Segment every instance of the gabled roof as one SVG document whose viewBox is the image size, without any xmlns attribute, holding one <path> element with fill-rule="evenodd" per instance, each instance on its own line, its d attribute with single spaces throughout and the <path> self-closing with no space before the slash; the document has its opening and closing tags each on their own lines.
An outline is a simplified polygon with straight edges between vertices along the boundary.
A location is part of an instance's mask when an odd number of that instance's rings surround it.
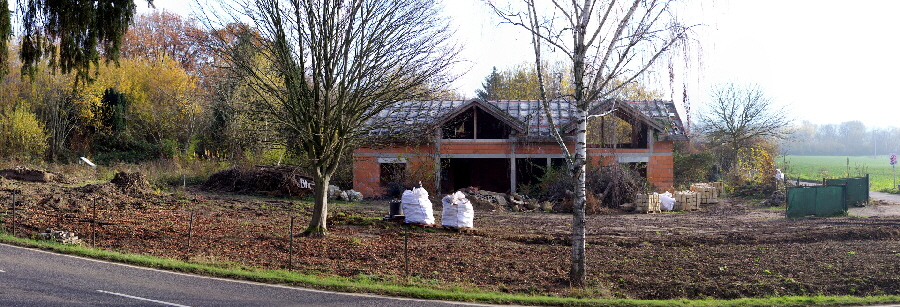
<svg viewBox="0 0 900 307">
<path fill-rule="evenodd" d="M 494 117 L 510 126 L 514 130 L 520 133 L 524 134 L 526 130 L 526 126 L 525 123 L 513 117 L 507 112 L 498 108 L 497 106 L 483 101 L 479 99 L 472 99 L 467 101 L 469 102 L 464 104 L 448 114 L 445 115 L 437 121 L 436 125 L 442 125 L 457 116 L 473 108 L 478 107 Z"/>
<path fill-rule="evenodd" d="M 644 122 L 653 129 L 660 132 L 665 131 L 665 128 L 658 122 L 647 115 L 633 108 L 632 103 L 613 99 L 609 99 L 598 103 L 589 111 L 589 115 L 601 115 L 613 111 L 626 114 L 632 118 Z M 564 125 L 562 130 L 567 133 L 571 133 L 576 128 L 575 121 L 570 121 Z"/>
<path fill-rule="evenodd" d="M 665 133 L 660 135 L 664 136 L 664 139 L 676 141 L 684 141 L 688 140 L 686 130 L 682 120 L 679 115 L 675 104 L 671 101 L 654 100 L 652 101 L 629 101 L 629 104 L 635 109 L 655 120 L 663 126 Z"/>
<path fill-rule="evenodd" d="M 380 135 L 405 132 L 414 127 L 436 127 L 469 109 L 477 106 L 509 125 L 521 134 L 531 136 L 551 136 L 551 130 L 541 102 L 534 100 L 513 100 L 483 101 L 478 99 L 451 101 L 408 101 L 400 102 L 374 116 L 373 121 L 390 125 L 379 129 L 375 129 L 374 133 Z M 607 100 L 598 104 L 592 109 L 591 114 L 601 114 L 614 107 L 646 123 L 666 139 L 675 140 L 687 140 L 681 120 L 677 113 L 674 103 L 666 101 L 621 101 Z M 575 104 L 570 101 L 548 101 L 550 113 L 556 124 L 567 132 L 571 131 L 570 125 L 575 113 Z"/>
</svg>

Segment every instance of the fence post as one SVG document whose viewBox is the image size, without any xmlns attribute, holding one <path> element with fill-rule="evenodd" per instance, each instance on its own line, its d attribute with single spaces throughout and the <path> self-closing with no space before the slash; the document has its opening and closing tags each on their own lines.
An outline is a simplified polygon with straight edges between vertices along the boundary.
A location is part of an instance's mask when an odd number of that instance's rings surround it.
<svg viewBox="0 0 900 307">
<path fill-rule="evenodd" d="M 95 198 L 93 201 L 92 209 L 91 230 L 91 245 L 96 248 L 96 234 L 97 212 L 97 202 Z"/>
<path fill-rule="evenodd" d="M 290 219 L 289 232 L 289 263 L 288 270 L 292 272 L 293 258 L 293 239 L 294 235 L 293 231 L 294 223 L 294 218 L 292 215 Z"/>
<path fill-rule="evenodd" d="M 404 240 L 404 251 L 405 271 L 405 275 L 406 277 L 408 283 L 409 281 L 409 264 L 408 245 L 408 241 L 407 236 L 408 228 L 405 226 L 401 226 L 404 230 L 403 234 Z"/>
<path fill-rule="evenodd" d="M 190 211 L 189 226 L 188 236 L 187 247 L 189 251 L 191 249 L 192 241 L 192 231 L 194 220 L 194 211 Z"/>
<path fill-rule="evenodd" d="M 13 223 L 11 223 L 11 228 L 13 237 L 17 236 L 16 235 L 15 221 L 16 222 L 17 221 L 16 216 L 16 209 L 17 195 L 17 191 L 13 191 L 12 202 L 12 210 L 11 208 L 12 213 L 11 216 L 13 220 Z"/>
</svg>

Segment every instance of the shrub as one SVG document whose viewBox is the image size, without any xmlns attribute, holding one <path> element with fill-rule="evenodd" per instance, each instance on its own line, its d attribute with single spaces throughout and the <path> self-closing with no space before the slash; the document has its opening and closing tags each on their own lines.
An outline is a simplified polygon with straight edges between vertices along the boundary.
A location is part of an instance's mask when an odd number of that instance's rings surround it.
<svg viewBox="0 0 900 307">
<path fill-rule="evenodd" d="M 47 141 L 48 137 L 44 129 L 44 125 L 39 122 L 34 114 L 22 106 L 18 106 L 10 113 L 0 115 L 3 120 L 0 123 L 0 155 L 7 157 L 24 157 L 28 159 L 37 159 L 43 156 L 48 147 Z"/>
<path fill-rule="evenodd" d="M 685 189 L 693 183 L 711 181 L 710 171 L 715 168 L 716 159 L 712 152 L 707 151 L 696 153 L 683 153 L 679 151 L 675 151 L 674 156 L 674 181 L 676 188 Z"/>
</svg>

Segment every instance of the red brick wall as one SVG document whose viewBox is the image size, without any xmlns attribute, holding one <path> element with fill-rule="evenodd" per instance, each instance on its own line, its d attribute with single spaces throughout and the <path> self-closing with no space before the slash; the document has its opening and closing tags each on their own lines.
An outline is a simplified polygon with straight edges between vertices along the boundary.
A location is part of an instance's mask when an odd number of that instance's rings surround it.
<svg viewBox="0 0 900 307">
<path fill-rule="evenodd" d="M 354 189 L 367 197 L 379 196 L 383 194 L 383 189 L 380 185 L 380 167 L 375 157 L 357 156 L 354 159 Z M 674 176 L 673 171 L 674 163 L 672 154 L 671 155 L 651 156 L 647 168 L 648 181 L 655 185 L 659 192 L 667 191 L 674 192 Z M 441 154 L 494 153 L 510 153 L 512 144 L 505 142 L 448 142 L 441 144 Z M 419 177 L 425 187 L 430 190 L 434 190 L 434 158 L 430 154 L 420 156 L 406 156 L 408 163 L 407 174 Z M 355 153 L 388 153 L 395 154 L 399 157 L 404 157 L 403 153 L 416 154 L 429 154 L 434 152 L 434 146 L 426 144 L 413 147 L 387 148 L 369 149 L 365 148 L 356 150 Z M 530 153 L 562 153 L 558 145 L 554 143 L 516 143 L 515 147 L 517 153 L 525 154 Z M 654 143 L 654 153 L 671 153 L 674 148 L 674 142 L 667 141 Z M 589 158 L 592 165 L 608 164 L 615 162 L 613 158 L 606 156 L 593 156 Z M 646 153 L 647 149 L 615 149 L 619 153 Z M 588 153 L 608 153 L 611 149 L 589 148 Z"/>
<path fill-rule="evenodd" d="M 446 154 L 458 154 L 481 153 L 507 153 L 511 152 L 511 143 L 501 142 L 450 142 L 441 144 L 441 153 Z"/>
<path fill-rule="evenodd" d="M 354 158 L 353 173 L 354 178 L 353 183 L 353 189 L 367 197 L 372 197 L 380 195 L 384 193 L 380 183 L 380 167 L 375 157 L 356 156 Z"/>
<path fill-rule="evenodd" d="M 674 192 L 674 155 L 662 155 L 660 156 L 651 156 L 647 168 L 647 176 L 649 181 L 656 186 L 658 192 L 663 192 L 665 191 Z M 674 148 L 674 143 L 670 141 L 658 142 L 654 144 L 654 153 L 671 153 Z"/>
</svg>

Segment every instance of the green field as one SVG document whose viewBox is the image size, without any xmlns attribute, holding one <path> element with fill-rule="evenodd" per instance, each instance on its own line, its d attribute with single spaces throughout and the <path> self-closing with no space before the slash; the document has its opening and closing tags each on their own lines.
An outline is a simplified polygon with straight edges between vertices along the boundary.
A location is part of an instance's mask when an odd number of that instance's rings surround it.
<svg viewBox="0 0 900 307">
<path fill-rule="evenodd" d="M 788 155 L 779 157 L 776 161 L 776 167 L 782 169 L 788 179 L 796 179 L 820 181 L 824 178 L 860 177 L 869 174 L 870 178 L 870 190 L 893 193 L 898 193 L 897 187 L 894 183 L 894 173 L 890 164 L 888 155 L 870 156 L 802 156 Z"/>
</svg>

